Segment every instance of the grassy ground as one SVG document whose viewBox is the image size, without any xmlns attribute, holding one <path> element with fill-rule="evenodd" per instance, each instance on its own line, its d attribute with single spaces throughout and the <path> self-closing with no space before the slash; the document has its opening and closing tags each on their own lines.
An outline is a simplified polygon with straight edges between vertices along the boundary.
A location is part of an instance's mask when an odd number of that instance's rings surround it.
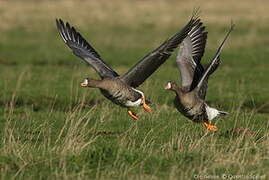
<svg viewBox="0 0 269 180">
<path fill-rule="evenodd" d="M 202 1 L 131 1 L 117 0 L 112 2 L 104 1 L 21 1 L 0 1 L 0 37 L 0 129 L 0 179 L 18 178 L 23 179 L 150 179 L 220 179 L 225 173 L 231 177 L 253 175 L 265 179 L 269 179 L 269 139 L 268 135 L 269 121 L 268 67 L 269 45 L 268 33 L 269 29 L 269 2 L 265 0 L 255 2 L 248 0 L 218 2 L 214 0 Z M 215 121 L 220 130 L 215 133 L 207 132 L 202 125 L 194 124 L 177 112 L 172 103 L 173 95 L 162 89 L 168 80 L 179 81 L 179 73 L 174 65 L 175 55 L 140 87 L 153 103 L 153 114 L 146 113 L 140 108 L 135 109 L 143 120 L 132 121 L 124 109 L 115 106 L 100 95 L 99 90 L 79 88 L 79 82 L 86 77 L 97 77 L 94 71 L 79 61 L 66 47 L 57 33 L 54 20 L 59 17 L 69 21 L 77 27 L 116 71 L 123 73 L 138 60 L 186 23 L 194 7 L 199 7 L 202 11 L 201 15 L 209 33 L 207 50 L 203 62 L 207 62 L 214 53 L 216 46 L 223 38 L 232 18 L 236 24 L 236 29 L 232 34 L 222 54 L 222 63 L 217 72 L 211 77 L 207 100 L 211 105 L 231 113 L 230 117 Z"/>
</svg>

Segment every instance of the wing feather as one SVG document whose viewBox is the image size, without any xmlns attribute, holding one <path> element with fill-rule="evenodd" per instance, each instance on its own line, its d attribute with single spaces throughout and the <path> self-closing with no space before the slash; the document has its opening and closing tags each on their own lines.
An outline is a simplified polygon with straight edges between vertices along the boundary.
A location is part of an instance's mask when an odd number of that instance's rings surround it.
<svg viewBox="0 0 269 180">
<path fill-rule="evenodd" d="M 216 53 L 213 59 L 203 74 L 203 75 L 199 81 L 197 85 L 197 88 L 198 90 L 202 88 L 204 83 L 205 83 L 208 78 L 209 75 L 214 72 L 219 65 L 220 61 L 220 55 L 226 41 L 230 34 L 234 28 L 235 25 L 232 22 L 231 26 L 224 39 L 218 48 Z"/>
<path fill-rule="evenodd" d="M 202 56 L 203 56 L 207 38 L 207 32 L 203 31 L 205 30 L 205 28 L 200 20 L 192 29 L 184 40 L 180 48 L 176 61 L 181 74 L 181 80 L 182 86 L 186 91 L 190 91 L 193 87 L 198 82 L 199 78 L 203 73 L 204 72 L 204 68 L 200 63 Z"/>
<path fill-rule="evenodd" d="M 119 75 L 103 61 L 97 51 L 83 38 L 79 32 L 77 32 L 75 28 L 70 26 L 70 25 L 67 21 L 66 25 L 61 19 L 56 19 L 56 21 L 57 27 L 61 37 L 67 46 L 72 50 L 75 55 L 79 57 L 87 63 L 91 65 L 99 75 L 102 78 L 115 77 Z"/>
<path fill-rule="evenodd" d="M 164 42 L 157 48 L 143 58 L 136 64 L 126 73 L 121 77 L 122 80 L 128 84 L 133 87 L 137 87 L 141 84 L 153 73 L 168 59 L 173 51 L 174 51 L 187 35 L 195 24 L 199 23 L 199 19 L 195 13 L 185 27 L 170 38 Z"/>
</svg>

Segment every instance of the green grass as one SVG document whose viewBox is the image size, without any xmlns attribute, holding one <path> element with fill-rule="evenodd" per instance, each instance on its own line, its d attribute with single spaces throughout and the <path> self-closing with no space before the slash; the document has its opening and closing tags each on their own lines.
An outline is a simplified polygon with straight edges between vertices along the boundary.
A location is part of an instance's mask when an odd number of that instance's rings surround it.
<svg viewBox="0 0 269 180">
<path fill-rule="evenodd" d="M 237 20 L 236 27 L 224 49 L 221 57 L 222 63 L 217 71 L 210 79 L 207 100 L 209 104 L 230 113 L 230 117 L 213 121 L 221 129 L 217 132 L 207 132 L 201 124 L 194 124 L 177 112 L 172 103 L 174 95 L 164 90 L 164 85 L 169 79 L 179 83 L 179 73 L 175 65 L 175 54 L 139 88 L 144 91 L 146 97 L 152 101 L 153 113 L 146 113 L 140 108 L 133 109 L 142 119 L 137 121 L 130 119 L 125 109 L 116 106 L 107 100 L 95 89 L 80 88 L 79 83 L 86 77 L 98 78 L 95 72 L 71 53 L 62 41 L 56 31 L 54 18 L 30 17 L 32 11 L 26 11 L 25 15 L 33 25 L 27 22 L 6 25 L 7 29 L 1 29 L 0 52 L 0 129 L 0 179 L 18 178 L 23 179 L 194 179 L 198 174 L 202 180 L 204 176 L 240 175 L 257 175 L 265 179 L 269 178 L 268 135 L 269 124 L 268 63 L 269 51 L 267 33 L 269 28 L 268 24 L 251 25 L 255 23 L 252 18 Z M 185 23 L 188 17 L 182 18 L 179 24 L 168 21 L 165 28 L 159 25 L 158 19 L 161 15 L 150 8 L 149 16 L 143 19 L 141 14 L 137 18 L 128 16 L 117 23 L 116 19 L 122 14 L 121 9 L 115 17 L 106 17 L 110 23 L 105 23 L 105 18 L 97 21 L 95 16 L 88 21 L 86 16 L 82 16 L 83 20 L 74 17 L 70 22 L 78 28 L 83 36 L 90 41 L 106 61 L 119 73 L 123 73 Z M 200 15 L 206 23 L 209 34 L 208 47 L 203 62 L 208 62 L 215 52 L 216 46 L 222 39 L 229 26 L 229 20 L 216 23 L 205 18 L 206 12 Z M 108 5 L 101 8 L 113 9 L 114 5 Z M 231 132 L 236 128 L 244 128 L 239 132 Z M 57 15 L 63 17 L 68 9 Z M 178 2 L 171 1 L 170 8 Z M 149 7 L 144 10 L 138 9 L 145 14 Z M 46 23 L 36 24 L 41 19 Z M 0 16 L 4 17 L 4 11 L 0 11 Z M 141 5 L 134 3 L 135 8 Z M 130 22 L 124 23 L 129 17 Z M 167 10 L 161 9 L 163 14 Z M 212 15 L 219 15 L 215 11 Z M 86 25 L 81 25 L 84 20 Z M 159 20 L 164 23 L 164 19 Z"/>
</svg>

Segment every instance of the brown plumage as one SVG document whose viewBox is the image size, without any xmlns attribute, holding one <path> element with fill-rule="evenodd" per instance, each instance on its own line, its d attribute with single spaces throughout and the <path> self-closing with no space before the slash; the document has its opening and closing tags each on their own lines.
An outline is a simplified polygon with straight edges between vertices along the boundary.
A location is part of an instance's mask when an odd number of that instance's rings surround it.
<svg viewBox="0 0 269 180">
<path fill-rule="evenodd" d="M 147 111 L 151 111 L 150 107 L 146 105 L 146 101 L 143 92 L 136 89 L 135 88 L 142 84 L 145 80 L 161 66 L 170 56 L 173 51 L 184 39 L 190 31 L 195 24 L 199 23 L 199 20 L 196 14 L 194 14 L 189 21 L 185 26 L 185 27 L 170 38 L 164 42 L 158 47 L 150 53 L 143 58 L 126 73 L 120 76 L 105 62 L 94 48 L 77 32 L 75 28 L 70 26 L 69 23 L 64 24 L 64 22 L 60 19 L 56 19 L 57 28 L 62 38 L 67 45 L 73 52 L 77 56 L 92 66 L 102 79 L 98 80 L 94 80 L 89 78 L 85 79 L 81 86 L 88 87 L 99 88 L 103 95 L 114 103 L 123 107 L 130 107 L 143 105 L 144 109 Z M 135 120 L 137 117 L 133 112 L 129 111 L 128 112 Z"/>
<path fill-rule="evenodd" d="M 204 67 L 200 62 L 203 55 L 206 44 L 207 34 L 208 33 L 204 31 L 205 29 L 201 21 L 200 23 L 195 25 L 188 35 L 184 40 L 182 44 L 176 61 L 181 74 L 182 84 L 181 88 L 175 82 L 168 82 L 165 89 L 175 92 L 176 96 L 174 102 L 176 108 L 180 112 L 186 117 L 190 119 L 195 122 L 202 122 L 206 125 L 208 129 L 213 131 L 217 130 L 217 127 L 210 124 L 210 121 L 220 115 L 227 115 L 228 113 L 220 111 L 214 108 L 210 107 L 206 104 L 205 99 L 207 88 L 207 84 L 210 73 L 211 74 L 216 70 L 219 65 L 220 61 L 220 54 L 224 44 L 230 33 L 233 29 L 234 25 L 232 24 L 230 29 L 223 41 L 219 47 L 213 59 L 207 67 Z"/>
<path fill-rule="evenodd" d="M 85 86 L 95 88 L 99 88 L 102 94 L 107 98 L 111 100 L 116 104 L 121 106 L 126 107 L 125 103 L 126 101 L 130 101 L 134 102 L 140 98 L 141 98 L 141 93 L 140 93 L 136 91 L 118 78 L 106 78 L 101 80 L 97 80 L 86 78 L 84 84 L 85 82 Z M 83 87 L 83 82 L 82 85 Z"/>
</svg>

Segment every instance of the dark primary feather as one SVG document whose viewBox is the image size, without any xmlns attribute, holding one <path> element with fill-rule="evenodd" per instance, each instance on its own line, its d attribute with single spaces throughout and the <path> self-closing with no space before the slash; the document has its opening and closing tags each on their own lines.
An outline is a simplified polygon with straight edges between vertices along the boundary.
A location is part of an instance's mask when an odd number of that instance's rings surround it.
<svg viewBox="0 0 269 180">
<path fill-rule="evenodd" d="M 213 59 L 210 64 L 205 71 L 198 84 L 197 87 L 198 90 L 202 88 L 204 83 L 205 83 L 205 81 L 208 77 L 218 66 L 220 62 L 220 54 L 225 43 L 229 35 L 234 28 L 235 25 L 233 24 L 232 23 L 230 29 L 227 33 L 224 39 L 217 50 L 217 51 Z"/>
<path fill-rule="evenodd" d="M 152 73 L 156 71 L 158 67 L 164 63 L 170 56 L 174 49 L 178 47 L 179 43 L 180 44 L 190 31 L 193 26 L 199 22 L 199 20 L 196 14 L 195 13 L 185 27 L 182 30 L 178 32 L 173 36 L 164 42 L 157 48 L 143 58 L 136 64 L 126 73 L 122 76 L 121 77 L 122 80 L 128 84 L 133 87 L 137 87 L 145 81 Z"/>
<path fill-rule="evenodd" d="M 202 66 L 200 62 L 203 55 L 206 44 L 207 38 L 207 32 L 204 31 L 205 29 L 202 22 L 199 21 L 191 30 L 188 34 L 188 35 L 184 40 L 180 48 L 176 61 L 181 74 L 181 78 L 182 86 L 186 91 L 191 91 L 197 84 L 204 71 L 204 67 Z"/>
<path fill-rule="evenodd" d="M 73 52 L 74 54 L 82 59 L 87 63 L 91 65 L 94 68 L 101 78 L 109 78 L 118 76 L 118 74 L 109 67 L 109 65 L 104 62 L 101 58 L 97 51 L 80 35 L 80 33 L 75 30 L 75 28 L 70 26 L 68 22 L 65 25 L 64 22 L 60 19 L 56 19 L 56 22 L 58 30 L 63 40 Z"/>
<path fill-rule="evenodd" d="M 208 80 L 210 75 L 216 70 L 220 63 L 220 58 L 217 58 L 217 59 L 213 65 L 210 69 L 206 76 L 205 77 L 203 81 L 203 83 L 202 83 L 200 88 L 198 88 L 198 94 L 201 99 L 205 99 L 207 91 L 208 85 Z M 207 65 L 204 69 L 205 69 L 204 72 L 205 74 L 205 71 L 209 68 L 211 64 Z M 198 87 L 198 83 L 201 81 L 199 81 L 195 84 L 197 85 L 193 87 L 193 89 L 197 87 Z M 200 79 L 204 78 L 202 76 L 202 75 L 200 75 Z"/>
<path fill-rule="evenodd" d="M 205 27 L 202 22 L 198 22 L 200 23 L 194 27 L 189 34 L 192 44 L 192 56 L 194 60 L 197 64 L 201 61 L 201 59 L 204 54 L 207 38 L 207 32 L 203 31 L 205 30 Z"/>
</svg>

